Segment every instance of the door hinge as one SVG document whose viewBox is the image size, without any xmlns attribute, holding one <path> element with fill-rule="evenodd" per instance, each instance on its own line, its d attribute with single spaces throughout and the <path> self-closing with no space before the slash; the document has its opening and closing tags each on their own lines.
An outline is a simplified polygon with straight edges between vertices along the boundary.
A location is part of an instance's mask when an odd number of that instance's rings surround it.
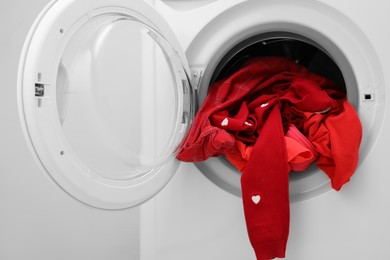
<svg viewBox="0 0 390 260">
<path fill-rule="evenodd" d="M 192 68 L 191 70 L 191 74 L 192 84 L 195 90 L 198 90 L 200 85 L 201 79 L 203 75 L 203 70 L 201 69 Z"/>
</svg>

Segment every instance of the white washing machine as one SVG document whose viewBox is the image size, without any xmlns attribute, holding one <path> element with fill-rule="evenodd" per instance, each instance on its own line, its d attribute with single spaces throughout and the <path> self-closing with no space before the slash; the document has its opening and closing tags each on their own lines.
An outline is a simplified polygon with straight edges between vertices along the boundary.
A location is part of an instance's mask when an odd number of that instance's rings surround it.
<svg viewBox="0 0 390 260">
<path fill-rule="evenodd" d="M 247 237 L 240 194 L 240 175 L 222 157 L 195 164 L 178 162 L 175 158 L 198 105 L 205 99 L 209 85 L 232 71 L 245 59 L 256 56 L 275 55 L 307 61 L 313 70 L 337 81 L 346 89 L 349 100 L 357 110 L 363 126 L 363 138 L 358 169 L 349 183 L 340 192 L 332 191 L 326 175 L 314 166 L 302 173 L 290 173 L 291 224 L 286 259 L 390 259 L 390 202 L 389 175 L 386 163 L 390 129 L 388 88 L 390 83 L 390 38 L 386 30 L 389 3 L 381 0 L 359 2 L 302 0 L 200 1 L 159 0 L 147 2 L 142 0 L 81 0 L 33 1 L 16 0 L 1 4 L 1 55 L 0 64 L 2 78 L 0 144 L 0 260 L 44 259 L 125 259 L 138 260 L 256 259 Z"/>
</svg>

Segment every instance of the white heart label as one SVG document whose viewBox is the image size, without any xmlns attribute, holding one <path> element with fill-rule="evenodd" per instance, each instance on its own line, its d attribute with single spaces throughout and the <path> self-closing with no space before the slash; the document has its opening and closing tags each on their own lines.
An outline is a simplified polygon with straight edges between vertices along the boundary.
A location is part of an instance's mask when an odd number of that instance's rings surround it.
<svg viewBox="0 0 390 260">
<path fill-rule="evenodd" d="M 221 126 L 227 126 L 229 121 L 228 122 L 228 118 L 226 118 L 221 122 Z"/>
<path fill-rule="evenodd" d="M 260 201 L 261 197 L 259 195 L 256 195 L 252 196 L 252 201 L 256 204 L 258 204 Z"/>
</svg>

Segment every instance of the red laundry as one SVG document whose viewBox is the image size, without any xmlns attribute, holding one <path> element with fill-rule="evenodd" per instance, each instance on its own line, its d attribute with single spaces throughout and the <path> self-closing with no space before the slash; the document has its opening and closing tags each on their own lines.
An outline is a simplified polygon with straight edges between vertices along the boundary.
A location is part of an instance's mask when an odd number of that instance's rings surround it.
<svg viewBox="0 0 390 260">
<path fill-rule="evenodd" d="M 239 171 L 242 172 L 245 168 L 245 167 L 251 156 L 254 145 L 247 145 L 244 143 L 238 140 L 236 140 L 235 147 L 236 145 L 236 150 L 225 154 L 226 159 Z"/>
<path fill-rule="evenodd" d="M 281 258 L 285 257 L 285 253 L 289 230 L 289 203 L 288 180 L 288 171 L 286 147 L 281 118 L 279 104 L 276 97 L 272 100 L 267 101 L 268 105 L 255 110 L 259 118 L 266 118 L 262 127 L 259 131 L 260 137 L 254 146 L 251 157 L 246 166 L 242 174 L 241 180 L 242 194 L 246 223 L 250 240 L 258 260 L 265 260 L 272 259 L 276 257 Z"/>
<path fill-rule="evenodd" d="M 210 157 L 224 154 L 242 173 L 241 184 L 244 208 L 249 237 L 258 260 L 269 259 L 276 257 L 284 257 L 289 231 L 289 208 L 288 175 L 289 170 L 304 170 L 318 156 L 317 165 L 332 179 L 332 187 L 338 190 L 351 176 L 356 168 L 361 135 L 361 126 L 357 115 L 352 106 L 346 101 L 345 94 L 337 89 L 337 85 L 323 77 L 311 73 L 305 68 L 285 58 L 267 57 L 250 60 L 242 68 L 226 79 L 220 81 L 211 86 L 207 97 L 195 118 L 186 141 L 177 157 L 179 160 L 193 162 L 205 160 Z"/>
<path fill-rule="evenodd" d="M 298 172 L 306 170 L 311 164 L 311 163 L 317 159 L 318 155 L 314 147 L 311 143 L 294 125 L 290 125 L 288 131 L 284 137 L 285 139 L 287 155 L 287 160 L 289 168 L 290 169 Z M 243 171 L 245 167 L 251 156 L 253 149 L 254 145 L 247 145 L 241 141 L 237 140 L 235 144 L 237 152 L 233 152 L 225 154 L 226 159 L 231 163 L 241 172 Z"/>
<path fill-rule="evenodd" d="M 319 158 L 317 162 L 318 167 L 326 173 L 331 180 L 332 187 L 336 190 L 340 190 L 342 186 L 349 181 L 357 166 L 358 160 L 358 152 L 362 135 L 362 127 L 359 118 L 351 104 L 344 100 L 343 107 L 339 110 L 329 114 L 305 113 L 306 119 L 304 125 L 304 130 L 316 150 L 319 154 Z"/>
<path fill-rule="evenodd" d="M 318 154 L 315 148 L 307 138 L 299 131 L 296 126 L 291 124 L 285 136 L 287 155 L 288 160 L 290 169 L 297 172 L 306 170 L 310 166 L 312 162 L 316 160 L 318 156 Z"/>
<path fill-rule="evenodd" d="M 273 85 L 274 82 L 286 80 L 290 83 L 294 77 L 293 75 L 280 75 L 285 71 L 306 73 L 306 69 L 302 67 L 298 67 L 285 59 L 272 58 L 254 60 L 225 80 L 219 81 L 210 87 L 208 95 L 198 112 L 191 127 L 186 141 L 177 157 L 179 160 L 191 162 L 203 161 L 212 156 L 218 156 L 227 152 L 234 148 L 235 140 L 235 136 L 223 129 L 227 126 L 221 123 L 227 118 L 229 127 L 229 123 L 234 117 L 225 117 L 233 109 L 238 109 L 236 104 L 241 104 L 251 95 L 256 96 L 254 92 L 258 91 L 262 91 L 268 87 Z M 254 126 L 251 127 L 244 125 L 243 123 L 242 127 L 249 132 L 244 135 L 255 142 L 257 138 L 254 136 Z M 213 124 L 211 124 L 211 118 L 212 114 L 214 118 Z M 216 114 L 220 115 L 219 119 Z"/>
</svg>

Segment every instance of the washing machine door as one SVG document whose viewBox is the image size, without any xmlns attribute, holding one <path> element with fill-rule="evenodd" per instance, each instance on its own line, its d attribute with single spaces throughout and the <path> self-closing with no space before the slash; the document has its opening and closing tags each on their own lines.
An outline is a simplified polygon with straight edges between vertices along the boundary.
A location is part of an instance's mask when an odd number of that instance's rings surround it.
<svg viewBox="0 0 390 260">
<path fill-rule="evenodd" d="M 43 170 L 64 190 L 78 200 L 94 207 L 109 209 L 117 209 L 129 207 L 139 204 L 156 194 L 170 180 L 178 165 L 175 156 L 181 147 L 194 112 L 194 98 L 188 75 L 188 66 L 174 34 L 164 20 L 152 6 L 143 1 L 113 0 L 66 0 L 54 1 L 43 11 L 34 24 L 26 41 L 20 64 L 19 77 L 19 107 L 27 138 Z"/>
</svg>

